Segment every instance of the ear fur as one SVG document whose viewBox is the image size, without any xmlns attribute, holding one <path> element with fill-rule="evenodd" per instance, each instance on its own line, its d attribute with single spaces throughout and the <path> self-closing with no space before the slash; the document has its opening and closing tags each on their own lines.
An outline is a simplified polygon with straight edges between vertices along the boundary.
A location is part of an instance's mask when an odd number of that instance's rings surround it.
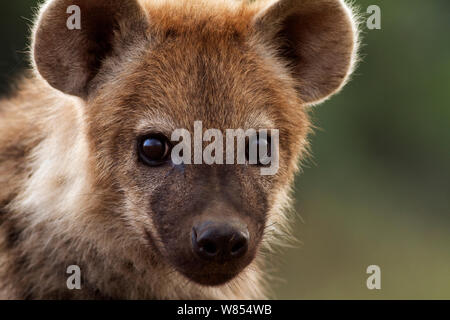
<svg viewBox="0 0 450 320">
<path fill-rule="evenodd" d="M 93 87 L 94 79 L 101 69 L 104 60 L 118 52 L 124 44 L 132 42 L 137 37 L 145 37 L 145 31 L 148 25 L 147 18 L 136 0 L 51 0 L 42 7 L 33 35 L 32 48 L 33 62 L 40 75 L 53 87 L 67 94 L 86 98 Z M 70 30 L 67 26 L 67 21 L 72 14 L 67 13 L 69 7 L 74 5 L 79 6 L 81 15 L 81 29 Z"/>
<path fill-rule="evenodd" d="M 350 8 L 343 0 L 279 0 L 261 12 L 256 17 L 254 23 L 258 36 L 262 38 L 264 42 L 277 49 L 278 57 L 288 64 L 297 84 L 299 95 L 306 104 L 315 104 L 324 100 L 341 89 L 346 82 L 354 67 L 356 60 L 358 41 L 358 33 L 355 19 Z"/>
</svg>

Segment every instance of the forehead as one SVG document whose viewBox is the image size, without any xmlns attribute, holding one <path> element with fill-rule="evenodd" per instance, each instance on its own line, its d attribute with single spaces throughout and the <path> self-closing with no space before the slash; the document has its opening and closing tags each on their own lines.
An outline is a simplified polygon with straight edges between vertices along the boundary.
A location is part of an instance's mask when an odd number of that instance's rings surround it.
<svg viewBox="0 0 450 320">
<path fill-rule="evenodd" d="M 185 9 L 163 8 L 151 8 L 149 12 L 153 33 L 141 52 L 127 65 L 110 87 L 108 95 L 113 96 L 116 103 L 116 109 L 122 112 L 129 112 L 125 118 L 141 132 L 151 128 L 170 131 L 179 128 L 192 129 L 195 121 L 203 121 L 203 128 L 231 129 L 236 128 L 270 129 L 281 127 L 280 120 L 298 118 L 300 109 L 296 102 L 294 90 L 284 83 L 280 83 L 280 79 L 267 62 L 267 58 L 252 46 L 250 22 L 254 13 L 251 9 L 239 10 L 235 8 L 222 11 L 220 15 L 202 9 L 198 14 Z M 120 90 L 116 85 L 120 82 Z"/>
<path fill-rule="evenodd" d="M 264 114 L 263 109 L 269 110 L 268 97 L 271 87 L 262 81 L 263 77 L 259 75 L 256 59 L 247 52 L 243 43 L 230 42 L 228 46 L 210 41 L 196 46 L 194 42 L 181 36 L 169 40 L 155 49 L 150 51 L 142 65 L 142 71 L 138 82 L 143 84 L 143 93 L 148 93 L 148 97 L 144 97 L 147 105 L 150 109 L 157 110 L 159 114 L 166 114 L 178 122 L 191 122 L 195 120 L 200 120 L 210 125 L 240 125 L 256 115 L 255 113 Z"/>
<path fill-rule="evenodd" d="M 265 71 L 260 58 L 250 49 L 243 39 L 233 38 L 226 41 L 222 39 L 213 41 L 199 42 L 192 35 L 172 34 L 163 41 L 147 50 L 134 69 L 126 80 L 127 92 L 131 95 L 123 98 L 133 100 L 133 116 L 138 118 L 139 127 L 158 122 L 167 127 L 182 128 L 192 128 L 194 121 L 202 121 L 204 127 L 221 129 L 234 128 L 270 128 L 274 126 L 272 119 L 278 117 L 274 99 L 279 104 L 282 98 Z"/>
</svg>

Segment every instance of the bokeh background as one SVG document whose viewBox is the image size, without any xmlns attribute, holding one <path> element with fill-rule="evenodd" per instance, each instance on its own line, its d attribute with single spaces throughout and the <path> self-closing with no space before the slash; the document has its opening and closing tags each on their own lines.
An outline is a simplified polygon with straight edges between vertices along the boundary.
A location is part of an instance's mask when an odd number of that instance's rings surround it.
<svg viewBox="0 0 450 320">
<path fill-rule="evenodd" d="M 273 287 L 278 299 L 450 299 L 450 16 L 450 0 L 354 0 L 361 14 L 367 18 L 366 8 L 374 3 L 382 8 L 382 30 L 369 30 L 362 24 L 363 35 L 362 60 L 351 82 L 342 93 L 312 111 L 314 122 L 319 127 L 312 139 L 312 155 L 296 182 L 296 208 L 302 219 L 297 219 L 294 229 L 302 244 L 276 256 L 279 260 Z M 31 0 L 2 1 L 0 13 L 0 94 L 6 93 L 10 82 L 27 64 L 27 42 L 33 11 L 38 1 Z M 366 286 L 366 268 L 370 265 L 379 265 L 381 269 L 381 290 L 368 290 Z"/>
</svg>

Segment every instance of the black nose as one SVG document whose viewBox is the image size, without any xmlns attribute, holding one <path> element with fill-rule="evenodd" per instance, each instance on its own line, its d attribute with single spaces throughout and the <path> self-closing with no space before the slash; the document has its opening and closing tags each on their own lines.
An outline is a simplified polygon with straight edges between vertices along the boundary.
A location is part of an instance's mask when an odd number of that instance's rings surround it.
<svg viewBox="0 0 450 320">
<path fill-rule="evenodd" d="M 248 248 L 249 234 L 247 228 L 243 225 L 213 222 L 208 221 L 194 226 L 192 232 L 192 243 L 194 251 L 201 259 L 219 262 L 225 262 L 240 258 L 247 252 Z"/>
</svg>

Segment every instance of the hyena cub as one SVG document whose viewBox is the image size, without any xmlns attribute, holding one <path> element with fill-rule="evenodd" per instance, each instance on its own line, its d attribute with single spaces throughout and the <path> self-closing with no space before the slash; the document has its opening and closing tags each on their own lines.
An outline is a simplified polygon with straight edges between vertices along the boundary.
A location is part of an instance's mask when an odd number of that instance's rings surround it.
<svg viewBox="0 0 450 320">
<path fill-rule="evenodd" d="M 352 12 L 343 0 L 281 0 L 277 1 L 195 0 L 52 0 L 43 5 L 33 31 L 32 46 L 33 75 L 25 77 L 11 98 L 0 101 L 0 297 L 10 299 L 63 299 L 67 298 L 108 299 L 249 299 L 265 297 L 263 254 L 286 232 L 290 185 L 307 147 L 307 136 L 310 130 L 308 107 L 322 101 L 338 91 L 348 79 L 354 64 L 357 46 L 357 34 Z M 202 121 L 203 129 L 277 129 L 279 133 L 279 168 L 274 175 L 261 175 L 261 163 L 227 164 L 175 164 L 171 156 L 171 134 L 181 127 L 193 134 L 195 121 Z M 66 269 L 72 265 L 80 266 L 82 289 L 68 290 Z M 80 28 L 68 28 L 71 5 L 80 8 Z M 268 138 L 255 143 L 271 145 Z"/>
</svg>

